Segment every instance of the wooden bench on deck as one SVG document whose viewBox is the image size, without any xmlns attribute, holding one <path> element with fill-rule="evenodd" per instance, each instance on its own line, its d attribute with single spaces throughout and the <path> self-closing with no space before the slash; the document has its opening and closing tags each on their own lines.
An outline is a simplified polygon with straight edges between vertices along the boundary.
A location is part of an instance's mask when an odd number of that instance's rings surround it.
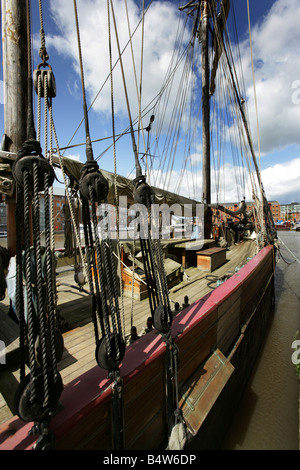
<svg viewBox="0 0 300 470">
<path fill-rule="evenodd" d="M 197 268 L 206 271 L 211 272 L 218 268 L 226 262 L 226 248 L 213 247 L 208 249 L 197 252 Z"/>
</svg>

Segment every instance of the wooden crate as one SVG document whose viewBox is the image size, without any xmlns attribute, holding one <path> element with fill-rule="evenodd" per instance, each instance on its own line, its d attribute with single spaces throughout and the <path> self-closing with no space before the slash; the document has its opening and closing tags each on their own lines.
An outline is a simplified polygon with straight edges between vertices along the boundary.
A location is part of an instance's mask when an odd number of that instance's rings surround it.
<svg viewBox="0 0 300 470">
<path fill-rule="evenodd" d="M 130 297 L 130 299 L 133 294 L 134 299 L 138 300 L 142 300 L 148 297 L 148 292 L 146 282 L 146 277 L 144 273 L 134 273 L 134 279 L 133 276 L 132 270 L 128 268 L 124 268 L 122 271 L 123 293 L 125 297 Z M 133 283 L 133 290 L 132 287 L 132 281 Z"/>
<path fill-rule="evenodd" d="M 226 248 L 220 248 L 215 247 L 205 250 L 197 252 L 197 268 L 206 271 L 211 272 L 218 268 L 226 262 Z"/>
</svg>

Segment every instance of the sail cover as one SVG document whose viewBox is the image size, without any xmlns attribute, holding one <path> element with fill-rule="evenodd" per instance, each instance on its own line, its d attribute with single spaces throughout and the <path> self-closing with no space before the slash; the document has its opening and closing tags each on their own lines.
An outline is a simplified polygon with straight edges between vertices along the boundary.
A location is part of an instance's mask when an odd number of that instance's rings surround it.
<svg viewBox="0 0 300 470">
<path fill-rule="evenodd" d="M 196 205 L 200 205 L 200 201 L 183 196 L 158 188 L 153 187 L 156 198 L 155 203 L 160 205 L 163 204 L 167 204 L 171 206 L 174 204 L 179 204 L 183 210 L 185 205 L 191 205 L 192 211 L 192 216 L 196 215 Z M 130 205 L 134 204 L 133 195 L 134 185 L 133 180 L 117 174 L 116 177 L 118 196 L 127 196 L 127 203 Z M 78 181 L 80 178 L 82 169 L 84 164 L 81 162 L 73 160 L 67 157 L 61 157 L 66 175 Z M 108 180 L 109 184 L 108 203 L 115 204 L 115 174 L 101 169 L 103 176 Z M 6 185 L 4 187 L 0 187 L 0 192 L 7 194 L 4 189 L 10 187 L 10 193 L 11 195 L 14 184 L 12 173 L 8 171 L 6 166 L 5 176 L 6 180 Z M 11 165 L 15 159 L 16 155 L 9 152 L 0 151 L 1 160 L 5 161 L 9 161 Z M 58 168 L 60 167 L 60 160 L 57 156 L 53 156 L 54 165 Z M 7 184 L 7 180 L 11 182 L 10 186 Z M 1 176 L 1 166 L 0 168 L 0 178 Z"/>
</svg>

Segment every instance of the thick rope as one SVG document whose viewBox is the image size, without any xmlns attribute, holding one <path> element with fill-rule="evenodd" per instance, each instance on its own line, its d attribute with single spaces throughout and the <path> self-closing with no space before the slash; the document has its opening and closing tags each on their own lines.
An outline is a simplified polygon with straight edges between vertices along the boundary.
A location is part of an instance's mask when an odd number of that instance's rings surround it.
<svg viewBox="0 0 300 470">
<path fill-rule="evenodd" d="M 116 22 L 112 0 L 110 0 L 112 14 L 114 26 L 117 45 L 122 76 L 124 89 L 127 108 L 129 121 L 130 123 L 130 129 L 132 141 L 132 145 L 135 158 L 135 162 L 137 170 L 141 176 L 141 170 L 138 158 L 138 153 L 134 134 L 133 127 L 133 123 L 132 119 L 127 88 L 124 70 L 122 57 L 117 30 Z"/>
<path fill-rule="evenodd" d="M 114 170 L 114 184 L 115 196 L 116 214 L 117 218 L 116 222 L 117 230 L 117 241 L 118 259 L 121 260 L 121 254 L 119 234 L 119 201 L 117 185 L 117 169 L 116 146 L 115 119 L 114 104 L 114 95 L 113 76 L 112 55 L 111 38 L 110 15 L 110 11 L 109 0 L 107 0 L 108 25 L 109 39 L 109 53 L 110 69 L 111 91 L 111 98 L 112 120 L 113 146 Z M 120 289 L 123 326 L 124 336 L 125 334 L 125 319 L 124 298 L 123 294 L 122 271 L 120 262 L 118 262 L 118 269 Z"/>
<path fill-rule="evenodd" d="M 259 124 L 258 117 L 257 96 L 256 92 L 255 77 L 254 67 L 253 54 L 252 40 L 251 31 L 250 10 L 249 5 L 249 0 L 247 0 L 247 12 L 248 16 L 249 36 L 250 45 L 251 59 L 252 70 L 253 84 L 254 96 L 256 113 L 257 133 L 258 144 L 259 162 L 260 167 L 261 165 L 260 142 Z"/>
</svg>

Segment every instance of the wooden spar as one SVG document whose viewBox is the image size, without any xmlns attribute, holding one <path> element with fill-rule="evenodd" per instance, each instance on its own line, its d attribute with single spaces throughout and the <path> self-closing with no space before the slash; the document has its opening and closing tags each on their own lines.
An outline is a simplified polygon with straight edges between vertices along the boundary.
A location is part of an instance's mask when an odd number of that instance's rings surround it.
<svg viewBox="0 0 300 470">
<path fill-rule="evenodd" d="M 202 202 L 207 205 L 211 205 L 211 181 L 210 158 L 210 108 L 209 85 L 209 65 L 208 42 L 209 21 L 208 20 L 208 2 L 203 0 L 203 9 L 201 25 L 202 57 L 202 136 L 203 158 L 203 168 L 202 172 L 203 176 L 203 181 Z M 205 218 L 204 237 L 206 239 L 211 238 L 211 226 L 212 222 L 211 211 L 209 208 Z"/>
<path fill-rule="evenodd" d="M 2 30 L 3 52 L 4 106 L 4 132 L 7 137 L 7 146 L 4 150 L 16 153 L 22 146 L 27 137 L 27 124 L 28 94 L 27 87 L 28 65 L 27 42 L 27 15 L 26 2 L 17 0 L 2 0 Z M 7 246 L 10 256 L 15 256 L 16 236 L 16 229 L 15 214 L 16 198 L 14 194 L 12 197 L 7 197 Z"/>
</svg>

